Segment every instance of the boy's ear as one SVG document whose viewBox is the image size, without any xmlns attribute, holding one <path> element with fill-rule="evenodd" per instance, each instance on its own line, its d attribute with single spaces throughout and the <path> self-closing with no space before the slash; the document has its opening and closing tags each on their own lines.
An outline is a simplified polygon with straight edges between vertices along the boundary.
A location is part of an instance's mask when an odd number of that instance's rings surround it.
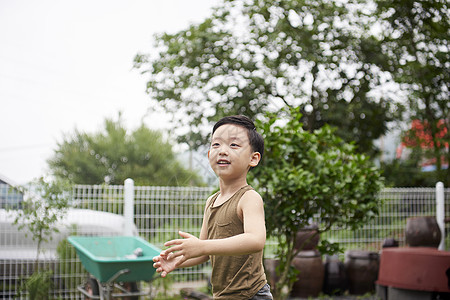
<svg viewBox="0 0 450 300">
<path fill-rule="evenodd" d="M 251 162 L 250 160 L 249 166 L 254 167 L 256 167 L 258 165 L 261 158 L 261 154 L 258 152 L 253 152 L 251 158 Z"/>
</svg>

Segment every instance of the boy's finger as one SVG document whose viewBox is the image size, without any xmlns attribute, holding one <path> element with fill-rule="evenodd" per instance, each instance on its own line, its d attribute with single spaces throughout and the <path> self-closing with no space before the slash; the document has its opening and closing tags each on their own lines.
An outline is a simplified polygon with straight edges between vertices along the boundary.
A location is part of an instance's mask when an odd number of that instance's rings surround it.
<svg viewBox="0 0 450 300">
<path fill-rule="evenodd" d="M 170 252 L 167 258 L 168 260 L 172 260 L 173 258 L 177 257 L 176 253 L 175 252 L 171 252 L 171 254 Z"/>
<path fill-rule="evenodd" d="M 184 238 L 188 238 L 195 237 L 189 233 L 185 232 L 179 231 L 179 235 L 183 237 Z"/>
<path fill-rule="evenodd" d="M 167 258 L 167 257 L 171 252 L 176 251 L 177 251 L 177 249 L 173 249 L 176 247 L 173 247 L 166 249 L 161 252 L 160 255 L 161 259 L 163 258 Z"/>
<path fill-rule="evenodd" d="M 169 258 L 173 257 L 169 254 L 182 250 L 182 247 L 180 246 L 173 246 L 165 250 L 164 251 L 164 255 L 167 259 L 171 259 Z"/>
<path fill-rule="evenodd" d="M 164 242 L 164 246 L 168 246 L 181 244 L 183 241 L 183 239 L 176 239 L 174 240 L 169 241 L 165 243 Z"/>
<path fill-rule="evenodd" d="M 176 263 L 176 267 L 177 267 L 187 260 L 187 258 L 183 255 L 181 259 Z"/>
<path fill-rule="evenodd" d="M 172 252 L 169 254 L 167 259 L 170 260 L 171 260 L 180 256 L 183 256 L 184 261 L 185 260 L 187 259 L 184 259 L 185 255 L 185 252 L 180 249 L 180 251 Z M 179 265 L 179 263 L 176 264 Z"/>
</svg>

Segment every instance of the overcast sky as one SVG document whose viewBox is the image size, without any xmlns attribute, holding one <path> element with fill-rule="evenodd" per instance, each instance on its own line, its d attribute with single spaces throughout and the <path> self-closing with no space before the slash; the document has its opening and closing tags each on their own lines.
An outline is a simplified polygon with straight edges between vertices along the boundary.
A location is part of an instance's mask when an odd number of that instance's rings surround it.
<svg viewBox="0 0 450 300">
<path fill-rule="evenodd" d="M 219 0 L 38 0 L 0 0 L 0 174 L 18 184 L 23 184 L 44 174 L 47 170 L 46 160 L 52 155 L 58 141 L 62 140 L 63 135 L 74 132 L 75 128 L 82 131 L 93 132 L 99 131 L 105 118 L 116 118 L 120 110 L 127 128 L 132 129 L 139 125 L 142 119 L 151 128 L 164 130 L 167 118 L 159 113 L 152 115 L 149 97 L 145 92 L 145 77 L 132 68 L 134 55 L 151 51 L 153 34 L 159 32 L 176 32 L 185 28 L 192 23 L 197 23 L 210 15 L 212 6 Z M 150 107 L 150 114 L 145 113 Z"/>
</svg>

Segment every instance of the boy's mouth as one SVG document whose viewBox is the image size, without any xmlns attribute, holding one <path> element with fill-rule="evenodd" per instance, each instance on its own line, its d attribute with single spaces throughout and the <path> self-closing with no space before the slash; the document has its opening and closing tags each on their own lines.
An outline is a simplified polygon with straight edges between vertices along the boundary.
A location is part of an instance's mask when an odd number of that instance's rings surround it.
<svg viewBox="0 0 450 300">
<path fill-rule="evenodd" d="M 222 165 L 229 165 L 230 163 L 229 161 L 224 159 L 221 159 L 217 161 L 217 164 Z"/>
</svg>

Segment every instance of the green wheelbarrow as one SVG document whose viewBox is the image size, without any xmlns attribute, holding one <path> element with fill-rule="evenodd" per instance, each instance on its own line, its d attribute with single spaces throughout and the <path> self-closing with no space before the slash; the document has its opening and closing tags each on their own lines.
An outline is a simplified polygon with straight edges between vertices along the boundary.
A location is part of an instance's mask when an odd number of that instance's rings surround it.
<svg viewBox="0 0 450 300">
<path fill-rule="evenodd" d="M 155 277 L 156 270 L 153 266 L 153 257 L 159 255 L 161 250 L 139 237 L 133 236 L 113 236 L 109 237 L 79 236 L 71 236 L 67 239 L 75 248 L 78 256 L 83 266 L 90 274 L 85 284 L 78 286 L 78 290 L 88 299 L 108 299 L 117 298 L 138 299 L 138 297 L 150 294 L 151 290 L 147 292 L 141 292 L 137 287 L 137 282 L 142 281 L 152 281 Z"/>
</svg>

